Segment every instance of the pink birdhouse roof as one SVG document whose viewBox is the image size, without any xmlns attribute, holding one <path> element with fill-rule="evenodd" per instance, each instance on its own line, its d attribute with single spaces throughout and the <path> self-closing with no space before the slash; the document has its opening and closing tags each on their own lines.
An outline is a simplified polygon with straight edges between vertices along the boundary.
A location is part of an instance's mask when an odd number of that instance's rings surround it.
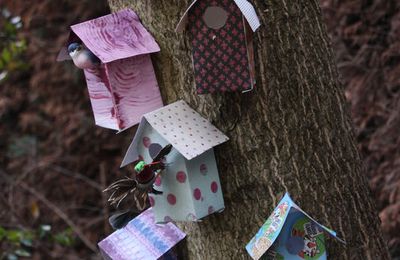
<svg viewBox="0 0 400 260">
<path fill-rule="evenodd" d="M 246 0 L 230 0 L 235 2 L 238 7 L 247 21 L 254 33 L 260 26 L 260 22 L 254 8 L 252 4 Z M 184 13 L 177 25 L 175 31 L 178 32 L 182 32 L 185 28 L 186 25 L 188 21 L 188 13 L 189 11 L 196 3 L 202 1 L 200 0 L 194 0 L 189 6 Z"/>
<path fill-rule="evenodd" d="M 136 13 L 129 9 L 126 9 L 121 11 L 71 26 L 72 31 L 79 37 L 89 50 L 93 52 L 103 63 L 107 63 L 113 61 L 139 55 L 144 54 L 159 52 L 160 48 L 151 35 L 144 27 L 141 23 Z"/>
<path fill-rule="evenodd" d="M 229 140 L 230 139 L 213 125 L 194 110 L 185 102 L 181 100 L 144 115 L 134 138 L 129 148 L 121 165 L 122 167 L 132 162 L 138 158 L 137 147 L 146 123 L 147 123 L 154 129 L 181 154 L 188 160 L 190 160 L 202 154 L 212 148 Z"/>
</svg>

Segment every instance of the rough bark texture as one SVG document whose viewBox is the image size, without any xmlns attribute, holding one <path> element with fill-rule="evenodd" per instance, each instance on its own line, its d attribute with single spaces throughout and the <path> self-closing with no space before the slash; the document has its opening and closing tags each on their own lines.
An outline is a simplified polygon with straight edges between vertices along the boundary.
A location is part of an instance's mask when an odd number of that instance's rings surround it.
<svg viewBox="0 0 400 260">
<path fill-rule="evenodd" d="M 231 93 L 198 96 L 195 92 L 191 59 L 191 48 L 187 34 L 175 34 L 174 28 L 189 2 L 185 0 L 160 1 L 156 0 L 136 1 L 108 0 L 113 11 L 129 7 L 136 12 L 161 46 L 161 53 L 154 56 L 154 63 L 164 102 L 169 103 L 179 99 L 184 99 L 199 112 L 208 118 L 231 138 L 230 142 L 218 147 L 216 151 L 226 208 L 222 214 L 214 214 L 197 223 L 179 224 L 187 234 L 187 259 L 248 259 L 244 247 L 266 219 L 285 191 L 289 192 L 302 208 L 322 223 L 336 230 L 347 242 L 346 246 L 329 239 L 327 249 L 331 259 L 390 259 L 379 228 L 379 222 L 362 168 L 355 144 L 351 122 L 341 86 L 339 82 L 333 55 L 321 17 L 318 1 L 283 0 L 279 1 L 253 1 L 263 25 L 255 35 L 257 86 L 255 90 L 247 94 Z"/>
</svg>

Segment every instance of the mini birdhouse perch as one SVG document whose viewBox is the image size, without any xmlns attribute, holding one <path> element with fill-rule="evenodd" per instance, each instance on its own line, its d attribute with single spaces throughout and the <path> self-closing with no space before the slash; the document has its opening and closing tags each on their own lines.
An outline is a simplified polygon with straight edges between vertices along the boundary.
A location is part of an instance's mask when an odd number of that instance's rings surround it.
<svg viewBox="0 0 400 260">
<path fill-rule="evenodd" d="M 163 106 L 150 55 L 150 53 L 160 52 L 160 48 L 148 31 L 144 28 L 136 14 L 131 9 L 122 11 L 71 26 L 71 31 L 67 46 L 71 43 L 80 42 L 96 56 L 101 62 L 99 66 L 84 70 L 88 89 L 96 124 L 103 127 L 122 131 L 139 122 L 143 114 Z M 65 60 L 70 58 L 65 48 L 60 51 L 58 60 Z"/>
<path fill-rule="evenodd" d="M 186 26 L 191 37 L 192 47 L 192 54 L 196 86 L 198 94 L 211 93 L 218 91 L 249 91 L 255 86 L 255 73 L 254 56 L 252 34 L 261 25 L 253 7 L 247 0 L 195 0 L 190 5 L 179 22 L 176 29 L 177 33 L 183 31 Z"/>
<path fill-rule="evenodd" d="M 173 149 L 165 158 L 166 170 L 155 180 L 155 188 L 163 193 L 159 195 L 149 194 L 150 202 L 154 210 L 156 222 L 181 221 L 194 221 L 224 208 L 224 204 L 213 147 L 228 140 L 226 136 L 190 107 L 183 101 L 179 101 L 144 115 L 134 138 L 120 167 L 130 164 L 139 158 L 149 163 L 167 143 L 172 145 Z"/>
<path fill-rule="evenodd" d="M 341 242 L 346 243 L 338 237 L 335 232 L 322 225 L 317 222 L 295 204 L 287 192 L 273 212 L 256 234 L 247 245 L 246 249 L 253 259 L 259 259 L 262 257 L 266 259 L 299 260 L 306 259 L 327 260 L 327 251 L 325 245 L 324 231 Z"/>
</svg>

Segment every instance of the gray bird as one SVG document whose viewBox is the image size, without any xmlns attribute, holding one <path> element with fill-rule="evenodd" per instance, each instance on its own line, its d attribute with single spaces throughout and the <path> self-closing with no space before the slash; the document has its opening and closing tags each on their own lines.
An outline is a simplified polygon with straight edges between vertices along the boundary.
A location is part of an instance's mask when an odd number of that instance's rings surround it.
<svg viewBox="0 0 400 260">
<path fill-rule="evenodd" d="M 81 69 L 91 69 L 97 67 L 101 63 L 98 57 L 93 54 L 88 48 L 82 44 L 74 42 L 75 43 L 71 43 L 68 47 L 68 52 L 74 63 L 76 67 L 80 68 Z"/>
</svg>

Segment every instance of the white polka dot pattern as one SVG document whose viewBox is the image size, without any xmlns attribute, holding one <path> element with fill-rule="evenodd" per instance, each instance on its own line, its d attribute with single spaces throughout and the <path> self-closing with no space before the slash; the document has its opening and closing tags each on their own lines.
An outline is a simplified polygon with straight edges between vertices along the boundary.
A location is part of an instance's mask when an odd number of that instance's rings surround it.
<svg viewBox="0 0 400 260">
<path fill-rule="evenodd" d="M 227 141 L 229 138 L 199 114 L 183 101 L 178 101 L 157 110 L 144 115 L 144 117 L 153 128 L 164 138 L 174 146 L 185 158 L 189 160 L 201 154 L 217 145 Z"/>
</svg>

